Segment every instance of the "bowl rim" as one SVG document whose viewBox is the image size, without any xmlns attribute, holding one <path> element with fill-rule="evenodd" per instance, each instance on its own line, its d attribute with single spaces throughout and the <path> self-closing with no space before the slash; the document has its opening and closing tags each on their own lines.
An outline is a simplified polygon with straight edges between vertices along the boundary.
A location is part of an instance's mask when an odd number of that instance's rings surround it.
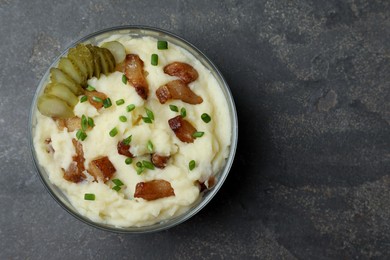
<svg viewBox="0 0 390 260">
<path fill-rule="evenodd" d="M 201 51 L 191 43 L 179 36 L 166 30 L 151 26 L 137 25 L 124 25 L 120 26 L 110 27 L 96 31 L 74 41 L 67 45 L 63 52 L 55 58 L 41 78 L 38 84 L 34 94 L 30 110 L 28 124 L 30 155 L 35 167 L 37 173 L 46 190 L 57 203 L 71 215 L 80 221 L 88 225 L 102 230 L 116 233 L 135 234 L 153 233 L 171 228 L 186 221 L 195 215 L 207 205 L 217 193 L 226 179 L 231 169 L 235 157 L 238 140 L 238 118 L 235 103 L 230 88 L 222 74 L 214 63 Z M 138 30 L 164 34 L 181 42 L 188 46 L 203 59 L 211 68 L 219 79 L 221 84 L 219 84 L 221 89 L 226 92 L 225 97 L 228 104 L 228 108 L 231 115 L 231 141 L 227 158 L 224 166 L 221 170 L 219 180 L 213 188 L 207 193 L 210 195 L 203 195 L 204 200 L 180 215 L 151 225 L 138 227 L 127 227 L 123 228 L 95 222 L 82 215 L 76 211 L 67 206 L 51 188 L 52 183 L 48 183 L 42 175 L 41 167 L 36 156 L 34 147 L 33 122 L 35 115 L 37 99 L 43 87 L 44 82 L 47 80 L 50 68 L 62 57 L 67 53 L 69 49 L 79 43 L 89 41 L 87 40 L 105 33 L 112 32 L 122 30 Z"/>
</svg>

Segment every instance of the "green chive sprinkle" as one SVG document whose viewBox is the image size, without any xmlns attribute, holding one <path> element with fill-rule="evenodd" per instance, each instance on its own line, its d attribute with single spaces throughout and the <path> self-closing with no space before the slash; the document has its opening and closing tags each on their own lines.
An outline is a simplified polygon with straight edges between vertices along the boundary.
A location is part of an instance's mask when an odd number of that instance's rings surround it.
<svg viewBox="0 0 390 260">
<path fill-rule="evenodd" d="M 95 194 L 91 193 L 85 193 L 84 198 L 86 200 L 91 200 L 91 201 L 95 200 Z"/>
<path fill-rule="evenodd" d="M 88 124 L 90 127 L 94 127 L 95 126 L 93 118 L 88 117 Z"/>
<path fill-rule="evenodd" d="M 123 142 L 125 145 L 129 145 L 132 139 L 132 135 L 129 136 L 123 140 Z"/>
<path fill-rule="evenodd" d="M 83 131 L 86 131 L 88 126 L 88 121 L 86 116 L 84 115 L 82 115 L 81 120 L 81 127 Z"/>
<path fill-rule="evenodd" d="M 121 180 L 117 179 L 113 179 L 112 182 L 117 186 L 123 186 L 124 184 Z"/>
<path fill-rule="evenodd" d="M 92 86 L 88 85 L 86 89 L 88 91 L 95 91 L 96 89 Z"/>
<path fill-rule="evenodd" d="M 143 166 L 148 169 L 153 170 L 156 168 L 154 166 L 151 162 L 144 160 L 143 159 L 142 164 Z"/>
<path fill-rule="evenodd" d="M 110 136 L 113 137 L 117 135 L 118 133 L 118 131 L 116 127 L 114 127 L 109 133 Z"/>
<path fill-rule="evenodd" d="M 83 130 L 79 129 L 76 134 L 76 138 L 79 140 L 84 141 L 86 139 L 87 135 Z"/>
<path fill-rule="evenodd" d="M 116 105 L 119 105 L 117 106 L 124 104 L 125 103 L 124 99 L 120 99 L 116 101 Z"/>
<path fill-rule="evenodd" d="M 176 112 L 178 112 L 179 111 L 177 106 L 173 105 L 169 105 L 171 111 Z"/>
<path fill-rule="evenodd" d="M 142 120 L 146 123 L 147 123 L 151 124 L 152 122 L 152 120 L 148 117 L 142 117 Z"/>
<path fill-rule="evenodd" d="M 154 120 L 154 115 L 152 111 L 147 108 L 145 108 L 145 109 L 147 116 L 148 117 L 152 120 Z"/>
<path fill-rule="evenodd" d="M 204 113 L 201 115 L 201 119 L 206 123 L 209 123 L 211 121 L 211 117 L 206 113 Z"/>
<path fill-rule="evenodd" d="M 143 172 L 145 168 L 143 167 L 137 167 L 136 170 L 137 174 L 139 175 Z"/>
<path fill-rule="evenodd" d="M 112 189 L 118 192 L 120 189 L 121 191 L 121 187 L 119 186 L 114 186 Z"/>
<path fill-rule="evenodd" d="M 168 49 L 168 42 L 166 41 L 158 41 L 157 44 L 157 49 L 161 50 L 166 49 Z"/>
<path fill-rule="evenodd" d="M 133 160 L 131 160 L 133 159 L 129 157 L 125 159 L 125 164 L 129 165 L 130 164 L 131 164 Z"/>
<path fill-rule="evenodd" d="M 122 75 L 122 82 L 125 84 L 127 84 L 128 79 L 127 78 L 125 75 Z"/>
<path fill-rule="evenodd" d="M 133 104 L 131 104 L 127 106 L 126 109 L 127 112 L 130 112 L 135 109 L 135 105 Z"/>
<path fill-rule="evenodd" d="M 102 103 L 103 101 L 101 98 L 94 96 L 92 98 L 93 101 Z"/>
<path fill-rule="evenodd" d="M 154 147 L 152 142 L 149 140 L 147 144 L 147 149 L 151 152 L 153 152 Z"/>
<path fill-rule="evenodd" d="M 80 103 L 86 102 L 88 99 L 88 97 L 84 95 L 84 97 L 83 95 L 80 99 Z"/>
<path fill-rule="evenodd" d="M 204 134 L 204 132 L 195 132 L 192 136 L 195 138 L 202 137 Z"/>
<path fill-rule="evenodd" d="M 191 171 L 195 168 L 196 164 L 194 160 L 191 160 L 189 163 L 189 170 Z"/>
<path fill-rule="evenodd" d="M 121 122 L 126 122 L 127 120 L 126 116 L 120 116 L 119 119 Z"/>
<path fill-rule="evenodd" d="M 180 111 L 180 113 L 182 117 L 182 118 L 186 117 L 186 110 L 183 106 Z"/>
<path fill-rule="evenodd" d="M 103 100 L 103 106 L 106 108 L 108 108 L 112 106 L 112 103 L 110 98 L 107 98 Z"/>
<path fill-rule="evenodd" d="M 158 65 L 158 55 L 156 54 L 152 54 L 151 57 L 151 65 L 156 66 Z"/>
<path fill-rule="evenodd" d="M 136 166 L 140 168 L 143 167 L 142 162 L 138 161 L 136 164 Z"/>
</svg>

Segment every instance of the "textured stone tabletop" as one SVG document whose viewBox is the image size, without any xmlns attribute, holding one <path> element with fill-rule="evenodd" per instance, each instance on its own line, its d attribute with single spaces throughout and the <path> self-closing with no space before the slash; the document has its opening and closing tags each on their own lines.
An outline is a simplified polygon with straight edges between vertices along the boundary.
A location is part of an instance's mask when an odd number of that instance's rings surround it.
<svg viewBox="0 0 390 260">
<path fill-rule="evenodd" d="M 0 154 L 0 259 L 219 259 L 223 258 L 250 259 L 390 259 L 390 2 L 386 0 L 366 1 L 355 0 L 337 1 L 302 0 L 298 1 L 129 1 L 116 0 L 86 1 L 34 1 L 0 0 L 0 127 L 1 131 Z M 212 202 L 193 218 L 178 226 L 162 232 L 145 235 L 127 235 L 105 232 L 86 225 L 65 212 L 48 194 L 34 170 L 28 142 L 28 116 L 33 96 L 40 78 L 56 56 L 75 40 L 103 28 L 126 24 L 154 26 L 171 31 L 191 42 L 206 54 L 220 69 L 230 86 L 237 106 L 239 121 L 239 143 L 234 165 L 224 185 Z"/>
</svg>

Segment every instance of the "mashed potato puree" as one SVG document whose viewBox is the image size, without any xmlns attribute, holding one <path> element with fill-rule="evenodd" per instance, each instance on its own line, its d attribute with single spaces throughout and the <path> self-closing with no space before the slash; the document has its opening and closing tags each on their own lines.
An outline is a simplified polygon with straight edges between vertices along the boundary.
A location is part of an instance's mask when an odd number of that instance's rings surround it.
<svg viewBox="0 0 390 260">
<path fill-rule="evenodd" d="M 62 169 L 67 169 L 76 151 L 71 140 L 76 136 L 76 131 L 68 132 L 66 128 L 60 130 L 53 119 L 36 112 L 37 122 L 34 135 L 34 145 L 39 163 L 46 171 L 51 182 L 62 190 L 79 213 L 95 222 L 109 224 L 119 227 L 146 226 L 180 215 L 189 209 L 201 196 L 197 181 L 204 182 L 223 168 L 228 154 L 231 137 L 231 124 L 227 102 L 217 81 L 207 69 L 187 51 L 169 42 L 168 50 L 157 50 L 156 45 L 157 39 L 148 37 L 138 38 L 115 35 L 103 41 L 118 41 L 124 45 L 127 53 L 137 54 L 143 60 L 149 86 L 149 97 L 144 101 L 130 84 L 125 85 L 122 81 L 122 72 L 116 72 L 96 78 L 89 79 L 87 84 L 94 87 L 97 91 L 105 93 L 112 101 L 112 107 L 97 110 L 88 102 L 78 103 L 74 109 L 75 115 L 81 118 L 82 115 L 93 118 L 95 125 L 92 129 L 87 131 L 88 137 L 82 141 L 86 170 L 90 161 L 102 156 L 107 156 L 116 169 L 113 179 L 119 179 L 125 184 L 119 192 L 113 190 L 111 182 L 97 182 L 85 171 L 87 179 L 78 183 L 73 183 L 64 179 Z M 171 100 L 161 105 L 156 96 L 157 88 L 176 78 L 163 73 L 164 65 L 177 61 L 188 63 L 197 70 L 200 77 L 188 86 L 204 100 L 201 104 L 193 105 L 185 103 L 180 100 Z M 169 105 L 176 105 L 180 110 L 183 106 L 186 110 L 186 118 L 197 130 L 205 133 L 201 138 L 197 138 L 193 143 L 185 143 L 179 140 L 169 126 L 168 120 L 180 114 L 170 110 Z M 157 179 L 169 181 L 176 195 L 149 201 L 139 198 L 133 198 L 136 184 Z M 155 170 L 146 169 L 141 175 L 137 174 L 135 165 L 138 160 L 151 160 L 147 145 L 150 140 L 153 144 L 154 152 L 171 157 L 164 169 L 155 168 Z M 132 134 L 130 151 L 135 157 L 130 165 L 125 164 L 125 156 L 118 154 L 117 143 Z M 152 124 L 136 121 L 139 115 L 146 116 L 145 107 L 153 111 L 155 119 Z M 158 54 L 159 62 L 157 66 L 152 66 L 150 61 L 152 52 Z M 49 137 L 55 153 L 47 153 L 45 141 Z M 85 193 L 95 193 L 95 200 L 91 201 L 83 199 Z M 211 121 L 207 124 L 200 118 L 203 113 L 210 115 Z M 125 107 L 133 103 L 136 107 L 132 112 L 127 112 Z M 112 138 L 109 133 L 115 126 L 118 130 L 118 134 Z M 196 163 L 194 170 L 189 170 L 189 163 L 193 159 Z M 115 101 L 124 98 L 125 104 L 116 106 Z M 120 122 L 119 116 L 127 116 L 127 122 Z"/>
</svg>

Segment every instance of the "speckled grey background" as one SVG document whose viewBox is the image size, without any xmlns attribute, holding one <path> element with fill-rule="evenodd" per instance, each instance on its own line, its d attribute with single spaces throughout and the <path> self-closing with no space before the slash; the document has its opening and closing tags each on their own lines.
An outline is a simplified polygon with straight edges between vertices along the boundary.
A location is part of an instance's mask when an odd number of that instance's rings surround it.
<svg viewBox="0 0 390 260">
<path fill-rule="evenodd" d="M 0 0 L 0 127 L 1 131 L 0 154 L 0 259 L 191 259 L 251 258 L 274 259 L 390 259 L 390 2 L 386 0 L 366 1 L 357 0 L 339 1 L 302 0 L 298 1 L 124 1 L 118 0 L 84 1 L 44 1 Z M 30 157 L 27 122 L 31 101 L 39 79 L 57 55 L 74 40 L 100 29 L 124 24 L 140 24 L 159 27 L 180 35 L 194 44 L 212 59 L 226 77 L 236 101 L 240 124 L 239 147 L 233 168 L 225 184 L 211 203 L 192 219 L 170 230 L 148 235 L 126 235 L 109 233 L 87 226 L 66 213 L 48 194 L 39 180 Z"/>
</svg>

